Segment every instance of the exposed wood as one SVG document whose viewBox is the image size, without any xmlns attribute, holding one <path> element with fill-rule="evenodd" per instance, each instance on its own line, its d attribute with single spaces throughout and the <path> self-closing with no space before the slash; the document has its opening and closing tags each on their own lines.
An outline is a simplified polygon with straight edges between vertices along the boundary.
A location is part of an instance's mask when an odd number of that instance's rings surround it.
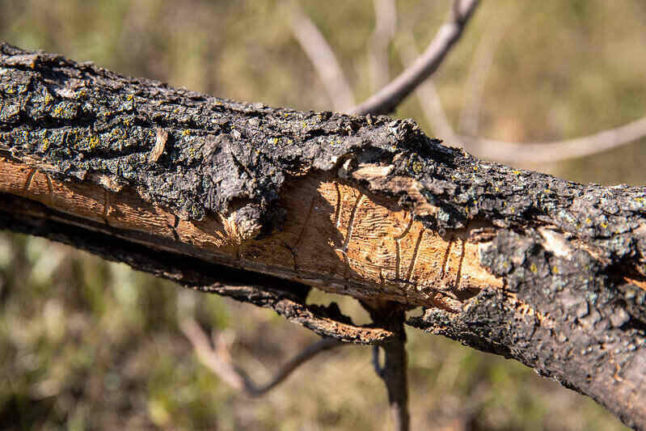
<svg viewBox="0 0 646 431">
<path fill-rule="evenodd" d="M 472 295 L 484 286 L 501 286 L 501 280 L 491 275 L 481 266 L 477 255 L 478 243 L 469 239 L 473 230 L 458 230 L 443 237 L 414 220 L 412 213 L 390 205 L 386 201 L 329 176 L 318 174 L 292 180 L 284 185 L 281 205 L 286 211 L 286 221 L 282 229 L 260 239 L 247 238 L 250 234 L 235 222 L 235 216 L 219 214 L 199 220 L 182 220 L 171 212 L 144 201 L 134 190 L 125 186 L 118 191 L 110 191 L 97 184 L 60 181 L 29 165 L 0 158 L 0 191 L 39 202 L 57 211 L 99 223 L 90 229 L 120 229 L 119 236 L 155 249 L 187 254 L 215 263 L 261 272 L 304 283 L 335 293 L 348 294 L 363 299 L 374 297 L 393 300 L 412 305 L 459 307 L 458 298 Z"/>
<path fill-rule="evenodd" d="M 646 394 L 646 195 L 643 187 L 579 185 L 545 175 L 483 162 L 426 137 L 412 121 L 321 113 L 305 113 L 237 103 L 166 87 L 158 82 L 126 78 L 88 64 L 80 65 L 58 56 L 27 52 L 0 44 L 0 228 L 46 236 L 191 286 L 266 306 L 326 336 L 362 343 L 384 343 L 397 339 L 398 333 L 383 323 L 359 328 L 334 308 L 305 304 L 309 287 L 345 294 L 370 303 L 399 303 L 403 308 L 424 307 L 421 315 L 408 319 L 409 324 L 519 361 L 601 402 L 629 425 L 643 429 L 646 425 L 646 409 L 640 401 Z"/>
</svg>

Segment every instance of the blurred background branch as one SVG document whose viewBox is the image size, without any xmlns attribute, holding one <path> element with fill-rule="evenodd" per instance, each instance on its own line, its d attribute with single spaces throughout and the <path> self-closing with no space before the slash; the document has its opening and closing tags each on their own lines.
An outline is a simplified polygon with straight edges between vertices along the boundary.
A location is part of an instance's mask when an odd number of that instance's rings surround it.
<svg viewBox="0 0 646 431">
<path fill-rule="evenodd" d="M 350 109 L 355 104 L 352 90 L 339 64 L 333 51 L 313 21 L 302 10 L 298 3 L 292 2 L 291 11 L 290 27 L 294 36 L 316 70 L 327 92 L 335 111 L 344 112 Z"/>
<path fill-rule="evenodd" d="M 573 139 L 536 143 L 516 143 L 478 137 L 480 113 L 486 79 L 493 63 L 494 55 L 506 28 L 506 23 L 498 24 L 485 34 L 479 45 L 471 65 L 466 87 L 468 100 L 460 116 L 459 129 L 463 135 L 459 135 L 451 125 L 431 76 L 440 66 L 459 38 L 478 5 L 478 1 L 464 0 L 455 0 L 452 5 L 450 20 L 443 25 L 425 52 L 420 56 L 415 47 L 415 39 L 410 31 L 400 30 L 396 48 L 406 68 L 395 80 L 379 90 L 358 107 L 353 108 L 353 112 L 361 114 L 371 113 L 375 114 L 392 112 L 410 92 L 416 92 L 425 117 L 440 138 L 448 145 L 463 148 L 479 157 L 509 164 L 551 163 L 588 156 L 634 142 L 646 136 L 646 117 L 616 128 L 604 130 L 591 135 Z M 349 100 L 347 94 L 352 92 L 333 50 L 315 25 L 298 6 L 293 6 L 294 16 L 291 22 L 295 36 L 315 67 L 331 98 L 340 97 L 334 104 L 335 108 Z M 370 66 L 373 88 L 379 87 L 378 82 L 386 81 L 389 77 L 388 54 L 389 46 L 397 31 L 396 15 L 396 4 L 394 0 L 374 0 L 375 24 L 369 49 Z M 304 37 L 297 29 L 301 26 L 307 30 L 308 37 Z M 344 88 L 339 93 L 335 87 Z"/>
<path fill-rule="evenodd" d="M 610 150 L 636 141 L 646 137 L 646 116 L 637 120 L 619 127 L 605 130 L 591 135 L 567 140 L 537 143 L 517 143 L 481 138 L 461 137 L 462 142 L 469 142 L 469 148 L 476 156 L 509 164 L 534 163 L 545 163 L 563 161 L 592 155 Z"/>
<path fill-rule="evenodd" d="M 256 397 L 262 396 L 281 383 L 301 365 L 321 353 L 343 345 L 340 341 L 332 339 L 322 339 L 308 346 L 282 366 L 267 383 L 260 385 L 254 382 L 249 375 L 232 361 L 229 346 L 230 342 L 223 333 L 215 333 L 211 336 L 213 345 L 209 342 L 209 338 L 196 321 L 190 317 L 180 321 L 180 327 L 185 336 L 189 339 L 201 363 L 213 372 L 221 379 L 233 388 L 249 396 Z"/>
<path fill-rule="evenodd" d="M 393 112 L 398 105 L 422 82 L 434 73 L 439 67 L 446 56 L 454 45 L 461 37 L 466 25 L 470 19 L 479 3 L 479 0 L 454 0 L 449 19 L 440 28 L 435 37 L 422 55 L 395 79 L 352 110 L 352 112 L 359 114 L 387 114 Z"/>
<path fill-rule="evenodd" d="M 373 6 L 375 17 L 375 22 L 374 29 L 370 38 L 369 49 L 370 76 L 371 78 L 371 89 L 374 93 L 379 89 L 387 84 L 390 79 L 389 54 L 390 45 L 397 31 L 397 10 L 395 0 L 373 0 Z"/>
</svg>

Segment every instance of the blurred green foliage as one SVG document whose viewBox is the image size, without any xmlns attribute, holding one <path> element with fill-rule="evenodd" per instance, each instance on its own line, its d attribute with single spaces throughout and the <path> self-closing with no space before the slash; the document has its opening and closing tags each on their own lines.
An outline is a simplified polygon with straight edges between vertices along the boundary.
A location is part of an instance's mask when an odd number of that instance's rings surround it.
<svg viewBox="0 0 646 431">
<path fill-rule="evenodd" d="M 256 379 L 266 379 L 281 362 L 317 337 L 271 313 L 213 296 L 181 290 L 169 283 L 41 239 L 0 234 L 0 428 L 5 429 L 257 429 L 311 430 L 326 429 L 387 429 L 388 417 L 384 390 L 371 369 L 369 348 L 345 347 L 309 362 L 288 381 L 261 399 L 249 399 L 233 391 L 200 364 L 177 326 L 178 314 L 191 311 L 205 326 L 234 335 L 233 355 Z M 646 114 L 646 27 L 646 4 L 641 0 L 549 0 L 535 1 L 485 0 L 466 33 L 434 79 L 451 123 L 458 124 L 462 111 L 475 101 L 466 84 L 476 71 L 473 58 L 487 48 L 493 64 L 484 77 L 478 133 L 482 136 L 515 141 L 535 141 L 576 137 L 629 122 Z M 55 51 L 80 61 L 88 60 L 124 74 L 149 77 L 224 97 L 303 109 L 326 110 L 331 106 L 318 77 L 289 30 L 289 3 L 277 1 L 177 0 L 0 0 L 0 38 L 20 47 Z M 529 430 L 618 430 L 624 427 L 594 402 L 537 376 L 520 364 L 467 349 L 448 341 L 413 331 L 409 333 L 411 404 L 414 429 Z M 301 4 L 330 41 L 360 101 L 371 93 L 367 49 L 374 22 L 372 1 L 323 2 L 308 0 Z M 645 184 L 646 140 L 616 150 L 569 163 L 533 167 L 579 181 Z M 421 51 L 446 16 L 448 0 L 398 0 L 399 26 L 412 31 Z M 432 135 L 416 99 L 410 97 L 396 115 L 415 118 Z M 334 297 L 346 312 L 360 315 L 359 307 L 351 299 Z M 403 69 L 394 50 L 389 54 L 392 75 Z"/>
</svg>

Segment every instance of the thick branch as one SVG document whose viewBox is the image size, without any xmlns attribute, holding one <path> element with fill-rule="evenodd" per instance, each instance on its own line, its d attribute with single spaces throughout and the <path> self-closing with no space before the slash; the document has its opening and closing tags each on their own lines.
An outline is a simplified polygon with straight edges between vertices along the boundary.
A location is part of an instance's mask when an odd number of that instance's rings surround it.
<svg viewBox="0 0 646 431">
<path fill-rule="evenodd" d="M 398 337 L 388 326 L 356 327 L 335 308 L 305 304 L 309 286 L 367 301 L 400 303 L 403 308 L 422 306 L 425 312 L 408 323 L 478 348 L 511 357 L 601 402 L 632 427 L 645 427 L 646 409 L 641 401 L 646 394 L 646 200 L 643 187 L 580 185 L 544 175 L 484 162 L 425 137 L 413 121 L 319 113 L 305 113 L 237 103 L 170 88 L 156 82 L 126 78 L 87 64 L 80 65 L 58 56 L 30 53 L 0 44 L 0 227 L 60 240 L 178 282 L 266 306 L 324 335 L 351 341 L 383 344 Z"/>
</svg>

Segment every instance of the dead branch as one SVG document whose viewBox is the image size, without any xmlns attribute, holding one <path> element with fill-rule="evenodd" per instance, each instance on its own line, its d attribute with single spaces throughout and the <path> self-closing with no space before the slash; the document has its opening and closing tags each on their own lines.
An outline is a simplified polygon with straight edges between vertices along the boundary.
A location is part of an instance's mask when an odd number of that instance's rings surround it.
<svg viewBox="0 0 646 431">
<path fill-rule="evenodd" d="M 405 309 L 400 304 L 384 303 L 370 301 L 361 303 L 371 315 L 374 321 L 379 323 L 388 328 L 398 336 L 387 342 L 373 347 L 372 363 L 376 373 L 386 386 L 392 420 L 396 431 L 408 431 L 410 427 L 410 418 L 408 401 L 407 358 L 405 345 L 406 337 L 404 326 L 406 318 Z M 380 348 L 384 353 L 384 364 L 380 364 L 379 353 Z"/>
<path fill-rule="evenodd" d="M 582 185 L 541 174 L 481 161 L 426 137 L 414 122 L 379 116 L 364 117 L 277 109 L 219 99 L 143 79 L 127 78 L 86 63 L 79 64 L 57 55 L 28 52 L 0 43 L 0 228 L 55 239 L 193 288 L 225 295 L 271 309 L 324 335 L 350 341 L 383 344 L 402 338 L 395 319 L 375 319 L 373 326 L 357 327 L 334 306 L 307 305 L 308 290 L 315 288 L 389 306 L 388 311 L 425 309 L 406 324 L 518 361 L 600 402 L 630 426 L 646 427 L 646 407 L 637 401 L 646 397 L 646 205 L 643 187 Z"/>
<path fill-rule="evenodd" d="M 395 431 L 408 431 L 410 428 L 410 417 L 408 403 L 407 364 L 407 356 L 404 340 L 396 340 L 379 347 L 384 350 L 385 361 L 380 376 L 385 383 L 388 393 L 389 404 L 394 425 Z"/>
<path fill-rule="evenodd" d="M 479 2 L 478 0 L 455 0 L 449 19 L 440 29 L 423 54 L 409 67 L 391 82 L 364 102 L 354 108 L 351 112 L 359 114 L 387 114 L 393 112 L 396 107 L 425 80 L 435 72 L 452 48 L 462 35 Z"/>
<path fill-rule="evenodd" d="M 460 113 L 458 129 L 460 133 L 469 136 L 477 136 L 479 131 L 480 114 L 486 81 L 493 62 L 496 51 L 507 27 L 508 21 L 502 23 L 496 23 L 490 26 L 484 34 L 476 49 L 474 57 L 471 63 L 468 78 L 465 84 L 466 92 L 466 101 L 464 107 Z"/>
<path fill-rule="evenodd" d="M 646 117 L 637 120 L 619 127 L 602 131 L 598 133 L 574 139 L 538 143 L 515 143 L 469 136 L 461 136 L 456 133 L 447 117 L 436 89 L 431 79 L 421 83 L 417 89 L 418 99 L 427 120 L 438 135 L 444 137 L 444 141 L 449 145 L 458 148 L 466 148 L 470 152 L 479 157 L 500 162 L 513 164 L 526 163 L 551 163 L 588 156 L 620 147 L 646 137 Z M 397 47 L 403 64 L 408 64 L 415 55 L 414 41 L 412 35 L 404 32 L 400 37 Z M 471 122 L 471 128 L 475 124 Z"/>
<path fill-rule="evenodd" d="M 330 99 L 336 111 L 344 112 L 350 109 L 355 103 L 352 89 L 332 49 L 318 28 L 296 2 L 291 2 L 291 15 L 290 26 L 294 36 L 314 67 L 325 88 Z"/>
<path fill-rule="evenodd" d="M 431 125 L 433 133 L 438 136 L 442 136 L 445 143 L 450 146 L 458 148 L 463 148 L 463 141 L 458 137 L 450 123 L 443 108 L 441 100 L 432 78 L 429 78 L 419 84 L 415 91 L 419 103 L 421 107 L 427 122 Z M 412 33 L 404 31 L 400 35 L 396 44 L 397 50 L 402 63 L 407 67 L 414 62 L 419 55 L 415 47 L 415 42 Z"/>
<path fill-rule="evenodd" d="M 370 62 L 370 74 L 373 92 L 387 84 L 390 78 L 388 52 L 389 46 L 396 32 L 397 20 L 397 10 L 395 0 L 373 0 L 373 5 L 375 13 L 375 27 L 370 40 L 369 58 Z"/>
<path fill-rule="evenodd" d="M 339 340 L 324 338 L 307 347 L 282 366 L 267 383 L 260 385 L 254 382 L 247 373 L 233 363 L 227 343 L 222 334 L 216 334 L 212 337 L 213 345 L 209 342 L 209 338 L 194 319 L 186 318 L 180 322 L 180 328 L 191 343 L 200 362 L 231 387 L 249 396 L 256 397 L 262 396 L 281 383 L 288 377 L 301 365 L 321 353 L 343 345 Z"/>
<path fill-rule="evenodd" d="M 469 147 L 474 154 L 483 158 L 511 164 L 524 163 L 551 163 L 588 156 L 611 150 L 646 137 L 646 116 L 627 124 L 611 129 L 604 130 L 594 134 L 573 139 L 547 142 L 525 143 L 515 143 L 482 138 L 475 138 L 464 136 L 460 138 L 464 141 L 469 143 Z"/>
</svg>

